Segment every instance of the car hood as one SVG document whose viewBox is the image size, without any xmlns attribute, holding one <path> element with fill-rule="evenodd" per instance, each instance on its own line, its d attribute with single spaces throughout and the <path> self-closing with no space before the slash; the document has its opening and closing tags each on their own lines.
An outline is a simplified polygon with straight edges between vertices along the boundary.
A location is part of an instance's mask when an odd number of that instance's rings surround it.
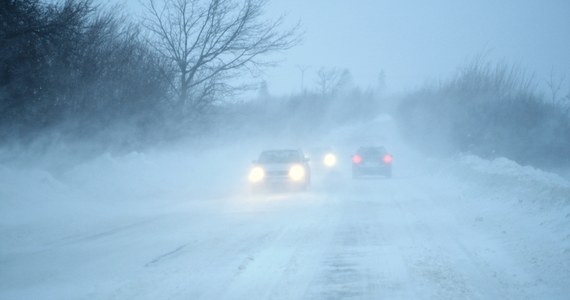
<svg viewBox="0 0 570 300">
<path fill-rule="evenodd" d="M 266 171 L 270 171 L 268 172 L 275 171 L 288 171 L 293 164 L 289 163 L 271 163 L 269 164 L 262 164 L 258 165 L 260 166 Z"/>
</svg>

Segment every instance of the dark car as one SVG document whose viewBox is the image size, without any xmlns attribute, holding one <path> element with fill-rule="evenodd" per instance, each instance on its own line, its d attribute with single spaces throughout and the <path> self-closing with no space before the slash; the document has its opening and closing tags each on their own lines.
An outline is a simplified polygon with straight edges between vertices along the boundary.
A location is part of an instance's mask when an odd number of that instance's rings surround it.
<svg viewBox="0 0 570 300">
<path fill-rule="evenodd" d="M 291 188 L 305 190 L 310 184 L 311 171 L 308 164 L 308 160 L 300 150 L 268 150 L 262 152 L 257 160 L 254 161 L 248 177 L 250 183 L 254 190 L 273 188 Z"/>
<path fill-rule="evenodd" d="M 392 164 L 393 158 L 384 147 L 360 147 L 352 157 L 352 170 L 353 178 L 357 178 L 366 175 L 381 175 L 390 178 L 392 175 Z"/>
</svg>

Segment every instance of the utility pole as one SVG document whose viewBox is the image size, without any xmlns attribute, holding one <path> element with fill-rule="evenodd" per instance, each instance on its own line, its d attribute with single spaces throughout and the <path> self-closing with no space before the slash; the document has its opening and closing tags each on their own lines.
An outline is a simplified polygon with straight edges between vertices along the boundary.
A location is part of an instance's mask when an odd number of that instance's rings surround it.
<svg viewBox="0 0 570 300">
<path fill-rule="evenodd" d="M 304 79 L 305 73 L 310 67 L 311 66 L 303 65 L 297 65 L 297 67 L 301 73 L 301 93 L 304 94 L 305 94 Z"/>
</svg>

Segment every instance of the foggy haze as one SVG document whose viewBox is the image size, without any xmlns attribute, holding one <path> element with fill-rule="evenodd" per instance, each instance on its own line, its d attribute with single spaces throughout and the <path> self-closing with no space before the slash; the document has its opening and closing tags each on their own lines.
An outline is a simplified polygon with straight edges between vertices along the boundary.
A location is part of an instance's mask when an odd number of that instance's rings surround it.
<svg viewBox="0 0 570 300">
<path fill-rule="evenodd" d="M 510 1 L 238 0 L 73 0 L 67 1 L 11 0 L 0 2 L 0 299 L 543 299 L 567 299 L 570 292 L 570 20 L 570 1 Z"/>
</svg>

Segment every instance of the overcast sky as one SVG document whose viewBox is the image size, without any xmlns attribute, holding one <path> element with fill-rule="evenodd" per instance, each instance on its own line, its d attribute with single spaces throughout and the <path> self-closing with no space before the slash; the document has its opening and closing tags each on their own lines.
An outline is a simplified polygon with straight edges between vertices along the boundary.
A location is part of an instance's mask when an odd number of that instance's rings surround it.
<svg viewBox="0 0 570 300">
<path fill-rule="evenodd" d="M 479 0 L 475 1 L 447 0 L 351 0 L 270 0 L 268 7 L 268 17 L 286 13 L 291 24 L 301 21 L 305 35 L 303 44 L 283 54 L 280 66 L 267 71 L 265 75 L 271 94 L 288 94 L 300 90 L 300 72 L 297 65 L 310 65 L 305 82 L 310 88 L 316 79 L 314 74 L 320 66 L 351 69 L 355 82 L 364 87 L 374 84 L 380 71 L 385 70 L 388 86 L 392 92 L 412 89 L 430 81 L 448 78 L 461 65 L 477 54 L 487 52 L 490 58 L 519 64 L 531 72 L 535 72 L 537 79 L 544 81 L 553 69 L 555 74 L 570 77 L 570 0 Z M 127 0 L 127 9 L 136 12 L 139 5 L 137 0 Z M 119 3 L 124 1 L 112 0 Z"/>
</svg>

